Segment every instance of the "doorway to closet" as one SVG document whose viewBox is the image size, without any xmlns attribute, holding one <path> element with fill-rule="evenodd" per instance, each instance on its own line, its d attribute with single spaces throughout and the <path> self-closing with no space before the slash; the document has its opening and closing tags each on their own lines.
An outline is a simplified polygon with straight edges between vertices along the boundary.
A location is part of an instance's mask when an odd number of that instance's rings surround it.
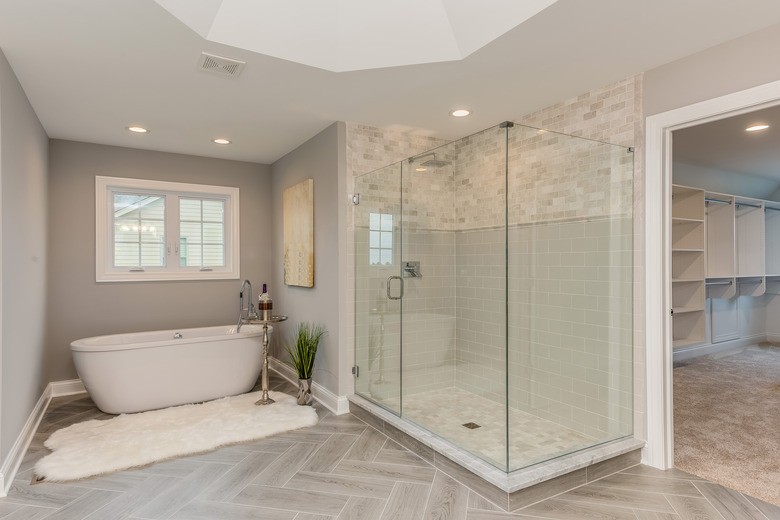
<svg viewBox="0 0 780 520">
<path fill-rule="evenodd" d="M 668 248 L 671 258 L 672 351 L 674 466 L 750 495 L 780 505 L 780 465 L 775 433 L 780 427 L 780 224 L 780 106 L 773 106 L 672 131 L 672 183 L 670 197 L 671 217 Z"/>
</svg>

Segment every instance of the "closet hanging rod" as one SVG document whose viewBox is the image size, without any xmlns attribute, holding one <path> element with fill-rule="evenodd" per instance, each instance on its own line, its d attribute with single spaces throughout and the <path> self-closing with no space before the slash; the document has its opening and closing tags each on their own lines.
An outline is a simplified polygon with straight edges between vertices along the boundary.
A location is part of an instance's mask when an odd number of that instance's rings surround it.
<svg viewBox="0 0 780 520">
<path fill-rule="evenodd" d="M 735 202 L 735 205 L 738 206 L 742 206 L 756 208 L 761 208 L 761 206 L 759 205 L 751 204 L 749 203 Z"/>
<path fill-rule="evenodd" d="M 724 204 L 731 204 L 731 201 L 726 201 L 717 199 L 709 198 L 705 198 L 705 202 L 710 202 Z"/>
<path fill-rule="evenodd" d="M 732 281 L 723 281 L 721 282 L 706 282 L 705 286 L 717 286 L 728 285 L 732 285 Z"/>
<path fill-rule="evenodd" d="M 762 281 L 760 280 L 751 280 L 753 281 L 747 280 L 749 281 L 737 281 L 737 285 L 753 285 L 762 283 Z"/>
<path fill-rule="evenodd" d="M 765 206 L 765 210 L 769 210 L 780 211 L 780 208 L 768 206 Z"/>
</svg>

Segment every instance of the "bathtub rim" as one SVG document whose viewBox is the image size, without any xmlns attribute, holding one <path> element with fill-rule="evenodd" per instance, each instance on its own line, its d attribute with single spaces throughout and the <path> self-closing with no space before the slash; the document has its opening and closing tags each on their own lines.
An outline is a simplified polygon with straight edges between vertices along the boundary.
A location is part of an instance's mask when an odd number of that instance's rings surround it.
<svg viewBox="0 0 780 520">
<path fill-rule="evenodd" d="M 144 349 L 220 341 L 231 338 L 236 339 L 263 336 L 263 326 L 256 324 L 246 324 L 241 327 L 240 333 L 235 331 L 236 325 L 224 325 L 208 327 L 198 327 L 149 331 L 132 332 L 94 336 L 77 339 L 70 343 L 70 351 L 75 352 L 105 352 Z M 129 343 L 114 344 L 108 343 L 98 343 L 101 339 L 134 334 L 169 334 L 168 338 L 163 340 Z M 174 339 L 174 334 L 203 329 L 208 330 L 220 330 L 224 333 L 205 336 L 184 337 L 180 340 Z M 268 329 L 269 336 L 273 331 L 273 327 L 269 324 Z"/>
</svg>

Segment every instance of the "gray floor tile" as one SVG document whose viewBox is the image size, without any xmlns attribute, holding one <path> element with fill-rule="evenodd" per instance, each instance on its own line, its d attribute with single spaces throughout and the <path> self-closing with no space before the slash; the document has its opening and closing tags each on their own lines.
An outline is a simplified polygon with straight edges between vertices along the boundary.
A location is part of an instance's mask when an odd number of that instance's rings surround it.
<svg viewBox="0 0 780 520">
<path fill-rule="evenodd" d="M 317 514 L 338 515 L 344 507 L 349 497 L 342 495 L 338 495 L 313 491 L 302 492 L 302 490 L 253 485 L 249 485 L 240 492 L 232 501 L 232 503 L 277 509 L 292 510 Z"/>
<path fill-rule="evenodd" d="M 338 517 L 338 520 L 379 520 L 386 505 L 386 500 L 362 497 L 353 497 L 349 498 L 348 502 Z"/>
<path fill-rule="evenodd" d="M 674 509 L 663 494 L 641 491 L 616 488 L 594 483 L 574 489 L 556 497 L 562 500 L 603 505 L 618 505 L 622 507 L 669 513 L 675 513 Z"/>
<path fill-rule="evenodd" d="M 72 484 L 77 487 L 83 487 L 91 489 L 99 489 L 113 491 L 127 491 L 135 489 L 151 476 L 133 472 L 121 472 L 110 475 L 77 481 Z"/>
<path fill-rule="evenodd" d="M 341 434 L 334 434 L 325 442 L 318 449 L 301 468 L 302 471 L 319 472 L 331 472 L 351 448 L 359 437 L 355 435 Z"/>
<path fill-rule="evenodd" d="M 766 516 L 762 513 L 744 496 L 738 492 L 724 487 L 715 483 L 702 481 L 694 483 L 704 497 L 727 519 L 732 518 L 742 520 L 766 520 Z"/>
<path fill-rule="evenodd" d="M 469 498 L 469 489 L 452 478 L 441 472 L 437 472 L 433 482 L 429 498 L 423 518 L 434 520 L 466 520 Z"/>
<path fill-rule="evenodd" d="M 199 499 L 213 501 L 228 501 L 232 498 L 242 489 L 251 482 L 265 469 L 272 463 L 279 458 L 279 454 L 272 454 L 261 452 L 253 452 L 238 463 L 234 465 L 223 475 L 207 487 Z"/>
<path fill-rule="evenodd" d="M 681 470 L 674 468 L 663 470 L 640 464 L 641 465 L 635 465 L 620 472 L 620 474 L 629 474 L 649 477 L 666 478 L 673 478 L 687 480 L 704 480 L 704 479 Z"/>
<path fill-rule="evenodd" d="M 344 460 L 339 463 L 332 473 L 361 477 L 389 479 L 407 482 L 429 484 L 433 481 L 436 471 L 433 467 L 417 467 L 371 462 Z"/>
<path fill-rule="evenodd" d="M 652 511 L 634 510 L 634 513 L 638 520 L 680 520 L 680 516 L 676 514 L 661 513 Z"/>
<path fill-rule="evenodd" d="M 200 467 L 158 496 L 135 514 L 143 518 L 158 519 L 166 519 L 191 501 L 199 497 L 209 485 L 228 471 L 231 466 L 215 463 L 203 463 Z"/>
<path fill-rule="evenodd" d="M 630 509 L 608 505 L 593 504 L 582 502 L 575 502 L 553 498 L 522 509 L 515 512 L 519 514 L 557 520 L 580 520 L 587 519 L 612 520 L 637 520 L 632 510 Z"/>
<path fill-rule="evenodd" d="M 97 490 L 92 490 L 72 502 L 66 506 L 46 517 L 51 520 L 66 520 L 83 519 L 107 505 L 112 501 L 120 497 L 122 493 L 113 491 Z"/>
<path fill-rule="evenodd" d="M 318 449 L 319 445 L 306 443 L 296 443 L 287 451 L 281 455 L 267 467 L 253 480 L 252 484 L 271 486 L 283 486 L 300 468 L 307 459 Z"/>
<path fill-rule="evenodd" d="M 780 520 L 780 507 L 752 497 L 746 496 L 747 499 L 760 511 L 770 520 Z"/>
<path fill-rule="evenodd" d="M 148 504 L 161 494 L 166 492 L 172 487 L 181 482 L 179 478 L 152 475 L 149 476 L 135 488 L 127 491 L 107 505 L 84 518 L 87 520 L 102 520 L 106 519 L 117 520 L 121 520 L 130 517 Z"/>
<path fill-rule="evenodd" d="M 67 484 L 49 483 L 43 483 L 32 485 L 26 481 L 21 481 L 17 479 L 12 484 L 7 497 L 3 499 L 4 501 L 21 504 L 56 508 L 60 508 L 66 505 L 89 492 L 89 489 L 72 486 Z"/>
<path fill-rule="evenodd" d="M 675 509 L 681 520 L 725 520 L 723 515 L 718 512 L 713 505 L 705 499 L 685 496 L 668 495 L 667 498 Z"/>
<path fill-rule="evenodd" d="M 191 502 L 183 507 L 172 516 L 170 520 L 255 520 L 259 519 L 266 520 L 293 520 L 297 513 L 293 511 L 289 511 L 254 507 L 235 504 L 203 501 L 197 501 Z"/>
<path fill-rule="evenodd" d="M 667 493 L 677 495 L 696 497 L 701 497 L 701 494 L 695 486 L 689 481 L 673 478 L 644 477 L 637 475 L 621 473 L 622 474 L 609 476 L 597 481 L 600 485 L 624 489 L 646 491 L 644 492 Z"/>
<path fill-rule="evenodd" d="M 468 505 L 469 509 L 474 509 L 492 511 L 500 511 L 500 509 L 494 504 L 477 493 L 470 489 L 469 497 L 469 501 Z"/>
<path fill-rule="evenodd" d="M 414 520 L 423 519 L 424 510 L 429 496 L 431 487 L 424 484 L 417 484 L 406 482 L 398 482 L 388 501 L 384 511 L 381 517 L 382 520 Z"/>
<path fill-rule="evenodd" d="M 432 467 L 429 463 L 413 453 L 407 450 L 401 450 L 385 448 L 379 452 L 373 462 L 407 465 L 413 466 Z"/>
<path fill-rule="evenodd" d="M 523 518 L 531 518 L 533 517 L 524 516 L 508 513 L 497 511 L 486 511 L 484 510 L 468 509 L 466 520 L 517 520 Z"/>
<path fill-rule="evenodd" d="M 387 439 L 384 435 L 372 427 L 366 427 L 363 432 L 344 457 L 344 460 L 373 461 L 380 452 Z"/>
<path fill-rule="evenodd" d="M 57 510 L 48 508 L 29 506 L 23 506 L 22 508 L 2 517 L 3 520 L 39 520 L 47 517 L 52 514 L 56 513 Z"/>
<path fill-rule="evenodd" d="M 395 481 L 360 477 L 353 477 L 324 473 L 310 473 L 301 471 L 291 478 L 284 487 L 294 489 L 319 491 L 328 493 L 352 496 L 384 499 L 388 498 L 393 489 Z"/>
</svg>

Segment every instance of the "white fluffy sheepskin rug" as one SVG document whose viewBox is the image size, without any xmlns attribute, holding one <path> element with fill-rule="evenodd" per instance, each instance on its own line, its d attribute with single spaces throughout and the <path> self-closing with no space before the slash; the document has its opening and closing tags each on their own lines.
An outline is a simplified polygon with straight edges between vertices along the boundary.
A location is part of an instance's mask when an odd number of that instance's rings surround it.
<svg viewBox="0 0 780 520">
<path fill-rule="evenodd" d="M 72 425 L 54 432 L 44 444 L 53 452 L 38 461 L 34 470 L 38 479 L 49 481 L 71 481 L 145 465 L 185 455 L 206 452 L 225 445 L 256 440 L 283 432 L 314 425 L 318 422 L 317 413 L 311 406 L 298 406 L 295 398 L 280 392 L 269 392 L 276 403 L 259 407 L 254 404 L 261 396 L 261 391 L 198 404 L 194 404 L 134 414 L 123 414 L 108 420 L 92 420 Z"/>
</svg>

